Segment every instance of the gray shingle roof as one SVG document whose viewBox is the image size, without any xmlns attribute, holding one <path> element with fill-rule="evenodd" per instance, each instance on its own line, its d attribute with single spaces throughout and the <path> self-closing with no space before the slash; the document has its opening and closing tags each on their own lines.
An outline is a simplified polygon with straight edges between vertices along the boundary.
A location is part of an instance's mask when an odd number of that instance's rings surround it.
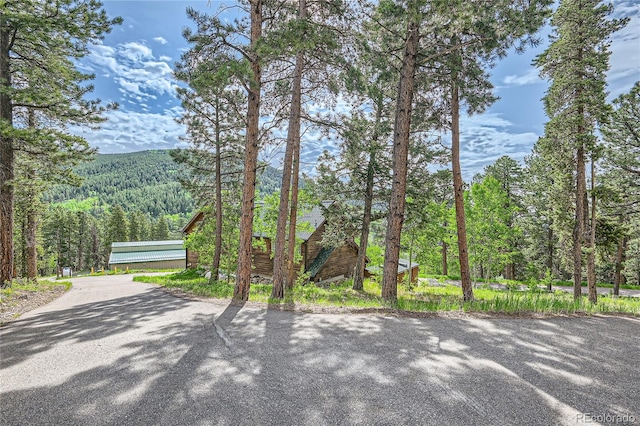
<svg viewBox="0 0 640 426">
<path fill-rule="evenodd" d="M 302 230 L 297 233 L 298 238 L 304 240 L 308 240 L 315 230 L 323 224 L 325 220 L 322 210 L 321 206 L 315 206 L 309 211 L 302 215 L 298 220 L 299 223 L 307 223 L 310 225 L 310 229 Z M 330 201 L 323 201 L 322 204 L 324 208 L 328 207 L 333 203 Z"/>
<path fill-rule="evenodd" d="M 409 260 L 400 258 L 398 262 L 398 274 L 405 272 L 409 269 Z M 419 266 L 419 264 L 415 262 L 411 262 L 411 270 L 415 267 Z"/>
</svg>

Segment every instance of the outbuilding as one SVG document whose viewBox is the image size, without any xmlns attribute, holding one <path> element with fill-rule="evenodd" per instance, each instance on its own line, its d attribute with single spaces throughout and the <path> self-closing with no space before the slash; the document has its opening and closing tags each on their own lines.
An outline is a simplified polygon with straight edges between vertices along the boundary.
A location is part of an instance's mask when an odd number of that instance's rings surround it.
<svg viewBox="0 0 640 426">
<path fill-rule="evenodd" d="M 186 268 L 186 249 L 185 251 L 183 240 L 169 240 L 167 241 L 114 242 L 111 244 L 111 253 L 109 259 L 109 269 L 179 269 Z"/>
</svg>

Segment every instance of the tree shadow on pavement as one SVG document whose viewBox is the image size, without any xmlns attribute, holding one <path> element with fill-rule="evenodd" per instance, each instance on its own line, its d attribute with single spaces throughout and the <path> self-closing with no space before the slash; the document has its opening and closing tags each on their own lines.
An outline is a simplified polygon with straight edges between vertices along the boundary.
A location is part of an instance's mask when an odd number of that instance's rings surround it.
<svg viewBox="0 0 640 426">
<path fill-rule="evenodd" d="M 576 424 L 580 413 L 640 415 L 640 404 L 636 397 L 640 374 L 633 361 L 640 343 L 637 331 L 640 320 L 627 318 L 560 318 L 535 320 L 475 319 L 456 320 L 294 313 L 252 305 L 229 305 L 217 315 L 208 303 L 188 309 L 189 302 L 151 291 L 139 296 L 35 317 L 2 333 L 2 369 L 12 374 L 30 369 L 64 343 L 73 347 L 101 340 L 118 354 L 63 372 L 38 370 L 33 373 L 48 374 L 53 378 L 36 377 L 13 388 L 2 387 L 2 424 L 220 424 L 225 425 L 248 424 L 443 424 L 466 425 L 489 424 Z"/>
</svg>

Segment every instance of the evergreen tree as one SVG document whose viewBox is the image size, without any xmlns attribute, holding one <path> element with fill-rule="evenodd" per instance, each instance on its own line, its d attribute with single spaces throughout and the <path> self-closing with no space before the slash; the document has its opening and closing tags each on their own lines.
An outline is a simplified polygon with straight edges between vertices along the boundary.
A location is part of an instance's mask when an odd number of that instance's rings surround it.
<svg viewBox="0 0 640 426">
<path fill-rule="evenodd" d="M 108 216 L 106 227 L 106 233 L 105 248 L 110 252 L 111 243 L 116 242 L 128 242 L 128 226 L 125 213 L 121 206 L 117 205 L 112 210 Z"/>
<path fill-rule="evenodd" d="M 293 73 L 284 72 L 285 78 L 290 77 L 290 89 L 286 96 L 289 109 L 285 150 L 283 161 L 283 177 L 280 192 L 280 207 L 276 229 L 272 297 L 279 298 L 284 297 L 284 288 L 292 289 L 294 282 L 294 251 L 296 246 L 296 237 L 300 164 L 301 134 L 303 115 L 308 115 L 304 103 L 303 94 L 308 100 L 322 90 L 327 91 L 330 73 L 326 71 L 340 45 L 341 32 L 334 27 L 338 17 L 344 15 L 343 7 L 348 4 L 340 2 L 308 2 L 304 0 L 298 0 L 298 6 L 291 19 L 282 19 L 282 9 L 278 27 L 271 30 L 265 40 L 265 45 L 275 47 L 270 53 L 276 57 L 268 60 L 275 62 L 273 68 L 278 68 L 279 63 L 287 67 L 294 61 Z M 289 45 L 288 49 L 281 48 Z M 279 84 L 285 83 L 280 79 Z"/>
<path fill-rule="evenodd" d="M 554 213 L 552 195 L 555 188 L 561 188 L 562 182 L 555 181 L 551 172 L 553 167 L 540 153 L 546 149 L 544 145 L 550 142 L 541 137 L 536 143 L 531 154 L 525 158 L 526 168 L 524 184 L 524 200 L 523 215 L 521 221 L 525 246 L 523 250 L 527 264 L 528 278 L 542 279 L 546 274 L 560 279 L 564 254 L 559 244 L 558 230 L 555 224 L 559 220 Z M 547 290 L 551 290 L 550 282 Z"/>
<path fill-rule="evenodd" d="M 618 296 L 620 285 L 625 283 L 627 276 L 633 278 L 640 283 L 640 266 L 633 256 L 627 256 L 629 251 L 640 246 L 640 239 L 638 230 L 640 226 L 640 132 L 640 82 L 636 82 L 629 93 L 623 94 L 614 100 L 613 104 L 614 108 L 609 119 L 602 128 L 605 145 L 603 185 L 612 196 L 604 200 L 604 206 L 607 215 L 613 217 L 616 222 L 623 232 L 618 238 L 615 258 L 614 273 L 614 294 Z"/>
<path fill-rule="evenodd" d="M 247 14 L 232 21 L 225 19 L 219 14 L 212 16 L 198 13 L 192 9 L 187 10 L 188 15 L 198 24 L 200 36 L 206 39 L 207 43 L 202 43 L 202 56 L 209 58 L 220 58 L 224 74 L 223 81 L 227 87 L 237 85 L 246 91 L 247 97 L 245 142 L 243 164 L 243 175 L 241 211 L 239 227 L 240 231 L 238 255 L 238 267 L 233 298 L 238 301 L 246 301 L 249 295 L 251 274 L 254 207 L 260 142 L 260 107 L 261 103 L 263 59 L 259 48 L 261 43 L 263 28 L 263 14 L 264 0 L 247 0 L 243 5 Z M 192 32 L 186 29 L 184 35 L 188 40 Z"/>
<path fill-rule="evenodd" d="M 393 175 L 387 230 L 384 274 L 382 288 L 383 298 L 394 301 L 396 297 L 396 279 L 405 201 L 409 135 L 411 124 L 414 90 L 419 83 L 424 91 L 430 84 L 432 90 L 447 93 L 445 105 L 440 105 L 432 98 L 425 97 L 421 112 L 437 122 L 440 115 L 437 107 L 449 112 L 451 121 L 443 120 L 438 124 L 450 128 L 452 133 L 452 162 L 459 255 L 463 295 L 466 301 L 474 299 L 469 272 L 464 214 L 463 185 L 459 159 L 460 149 L 459 117 L 461 102 L 466 103 L 470 113 L 481 111 L 495 99 L 491 93 L 491 87 L 485 68 L 494 63 L 497 58 L 504 56 L 509 48 L 523 49 L 527 42 L 535 42 L 532 36 L 542 24 L 548 13 L 549 0 L 532 1 L 523 3 L 506 0 L 495 2 L 489 7 L 482 3 L 465 1 L 445 2 L 424 2 L 415 0 L 408 2 L 406 11 L 398 13 L 399 9 L 395 5 L 385 2 L 380 3 L 389 12 L 406 17 L 407 30 L 403 38 L 405 50 L 398 89 L 394 132 Z"/>
<path fill-rule="evenodd" d="M 141 236 L 141 225 L 139 221 L 141 214 L 138 210 L 134 212 L 130 212 L 128 216 L 128 233 L 129 241 L 135 242 L 136 241 L 142 241 Z"/>
<path fill-rule="evenodd" d="M 17 150 L 42 156 L 45 160 L 39 164 L 54 163 L 58 160 L 76 154 L 83 155 L 87 150 L 88 144 L 82 138 L 70 136 L 65 129 L 66 124 L 98 122 L 101 109 L 97 101 L 87 101 L 85 96 L 93 87 L 81 85 L 92 76 L 81 73 L 75 68 L 76 60 L 86 54 L 88 44 L 100 40 L 120 18 L 108 19 L 99 2 L 94 0 L 90 1 L 62 0 L 53 3 L 33 0 L 17 2 L 4 2 L 0 14 L 0 283 L 8 281 L 13 277 L 13 223 L 15 163 Z M 49 128 L 39 128 L 26 125 L 29 110 L 37 110 L 54 122 Z"/>
<path fill-rule="evenodd" d="M 524 177 L 524 172 L 520 164 L 515 160 L 508 156 L 502 156 L 491 165 L 484 168 L 484 176 L 491 176 L 499 182 L 502 189 L 506 194 L 505 209 L 510 211 L 511 215 L 508 220 L 509 231 L 513 231 L 517 225 L 518 219 L 518 215 L 517 211 L 521 211 L 523 206 L 522 201 Z M 516 279 L 518 266 L 516 260 L 522 261 L 522 256 L 520 256 L 519 238 L 520 232 L 511 232 L 511 237 L 508 241 L 507 245 L 504 249 L 511 253 L 509 257 L 511 261 L 506 264 L 504 271 L 504 278 L 512 280 Z"/>
<path fill-rule="evenodd" d="M 159 241 L 169 240 L 169 228 L 166 217 L 159 217 L 155 223 L 153 227 L 152 234 L 152 240 Z"/>
<path fill-rule="evenodd" d="M 609 66 L 609 39 L 612 33 L 623 27 L 625 20 L 608 20 L 607 16 L 613 12 L 613 6 L 596 0 L 562 0 L 552 19 L 553 31 L 549 48 L 535 59 L 535 64 L 541 69 L 541 75 L 552 81 L 544 99 L 545 110 L 549 118 L 545 131 L 547 138 L 555 142 L 545 154 L 549 157 L 557 156 L 559 152 L 570 152 L 572 159 L 566 167 L 554 169 L 554 175 L 575 176 L 572 206 L 574 214 L 573 221 L 561 224 L 573 228 L 572 240 L 574 291 L 574 296 L 577 300 L 581 295 L 583 250 L 588 251 L 588 272 L 589 300 L 595 304 L 597 300 L 595 281 L 595 206 L 592 205 L 592 221 L 588 224 L 586 161 L 590 156 L 594 162 L 597 155 L 596 126 L 606 120 L 606 72 Z M 559 150 L 557 144 L 565 145 Z"/>
<path fill-rule="evenodd" d="M 466 194 L 465 204 L 469 226 L 469 243 L 471 260 L 479 269 L 479 275 L 483 278 L 492 278 L 493 274 L 510 262 L 513 255 L 510 245 L 511 241 L 515 240 L 519 234 L 518 229 L 512 225 L 512 218 L 517 207 L 510 204 L 508 195 L 502 188 L 502 183 L 490 175 L 484 178 L 482 182 L 473 184 L 470 190 Z"/>
<path fill-rule="evenodd" d="M 182 60 L 177 66 L 176 76 L 189 84 L 189 89 L 177 89 L 185 111 L 179 121 L 187 126 L 188 132 L 187 138 L 191 146 L 188 150 L 174 151 L 172 155 L 175 161 L 187 165 L 189 172 L 189 177 L 180 181 L 204 207 L 212 204 L 215 224 L 212 229 L 215 233 L 214 253 L 211 265 L 211 281 L 218 281 L 223 244 L 223 191 L 237 190 L 241 174 L 242 142 L 240 137 L 243 121 L 240 113 L 243 109 L 241 104 L 246 102 L 246 98 L 242 92 L 236 88 L 227 87 L 228 79 L 224 65 L 226 58 L 204 57 L 202 43 L 207 41 L 202 39 L 200 32 L 206 30 L 200 26 L 196 34 L 185 34 L 194 46 L 182 56 Z"/>
</svg>

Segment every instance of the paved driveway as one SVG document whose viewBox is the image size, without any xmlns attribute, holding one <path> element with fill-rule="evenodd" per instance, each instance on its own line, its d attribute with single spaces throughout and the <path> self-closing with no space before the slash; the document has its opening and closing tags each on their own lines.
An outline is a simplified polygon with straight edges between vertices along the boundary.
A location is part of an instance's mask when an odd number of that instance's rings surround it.
<svg viewBox="0 0 640 426">
<path fill-rule="evenodd" d="M 420 319 L 356 315 L 352 316 L 291 313 L 254 306 L 234 307 L 221 302 L 203 302 L 177 299 L 152 286 L 131 282 L 131 276 L 74 279 L 74 288 L 59 299 L 0 329 L 0 425 L 260 425 L 389 424 L 476 425 L 567 425 L 599 422 L 640 424 L 640 370 L 638 362 L 640 343 L 640 319 L 617 317 L 530 319 Z"/>
</svg>

